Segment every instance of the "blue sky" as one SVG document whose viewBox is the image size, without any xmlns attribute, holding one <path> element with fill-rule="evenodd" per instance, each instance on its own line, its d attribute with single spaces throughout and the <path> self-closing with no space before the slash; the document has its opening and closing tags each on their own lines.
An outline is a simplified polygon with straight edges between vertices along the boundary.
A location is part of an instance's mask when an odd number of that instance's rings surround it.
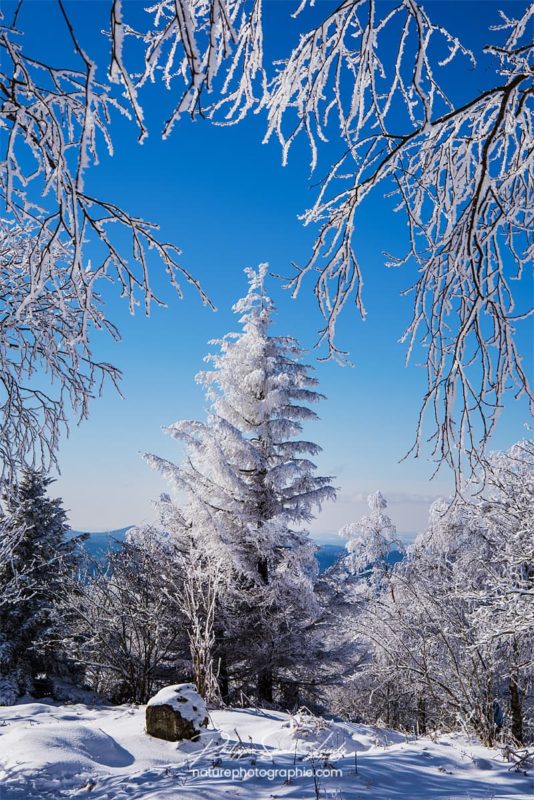
<svg viewBox="0 0 534 800">
<path fill-rule="evenodd" d="M 62 439 L 59 457 L 62 471 L 54 490 L 62 496 L 75 529 L 105 530 L 153 518 L 152 502 L 167 486 L 139 457 L 144 450 L 179 459 L 180 449 L 160 432 L 161 426 L 183 418 L 203 417 L 204 397 L 193 379 L 210 349 L 206 341 L 236 328 L 237 320 L 229 308 L 247 290 L 243 269 L 267 260 L 274 273 L 290 274 L 290 261 L 305 262 L 315 233 L 302 227 L 296 216 L 311 203 L 307 149 L 299 144 L 286 168 L 282 168 L 277 144 L 261 145 L 265 122 L 256 116 L 236 127 L 216 128 L 205 122 L 181 121 L 167 142 L 158 137 L 158 121 L 164 119 L 168 101 L 163 89 L 153 88 L 144 95 L 152 133 L 142 147 L 137 144 L 134 129 L 117 120 L 114 137 L 116 153 L 112 160 L 104 155 L 89 179 L 90 188 L 147 219 L 160 222 L 162 237 L 176 242 L 183 250 L 182 264 L 199 279 L 219 310 L 215 313 L 203 306 L 192 288 L 184 286 L 185 298 L 179 303 L 158 275 L 156 284 L 170 305 L 166 310 L 154 308 L 150 319 L 129 316 L 127 307 L 107 288 L 105 296 L 111 318 L 118 323 L 123 339 L 118 345 L 99 335 L 94 340 L 96 354 L 123 369 L 122 400 L 109 387 L 92 408 L 91 418 Z M 430 483 L 433 467 L 425 458 L 398 463 L 412 443 L 420 400 L 425 387 L 423 370 L 414 365 L 404 368 L 404 347 L 397 342 L 410 318 L 410 299 L 398 296 L 414 279 L 410 270 L 390 271 L 384 265 L 383 251 L 402 252 L 403 224 L 378 194 L 367 206 L 360 227 L 359 244 L 364 273 L 368 320 L 364 323 L 348 307 L 338 331 L 340 346 L 350 351 L 355 368 L 316 362 L 317 352 L 309 352 L 326 399 L 318 410 L 321 420 L 309 426 L 306 434 L 324 448 L 317 462 L 321 473 L 334 475 L 339 491 L 338 503 L 325 508 L 311 528 L 315 536 L 331 536 L 343 524 L 363 514 L 365 495 L 379 487 L 390 500 L 391 516 L 401 532 L 414 532 L 423 528 L 431 498 L 449 491 L 453 482 L 445 472 Z M 481 45 L 488 25 L 496 22 L 498 7 L 518 10 L 524 3 L 427 2 L 428 12 L 473 46 Z M 322 323 L 310 288 L 293 302 L 273 277 L 270 289 L 279 309 L 275 332 L 294 335 L 311 351 Z M 107 25 L 107 2 L 68 2 L 68 7 L 90 53 L 98 57 L 105 53 L 105 42 L 96 33 Z M 454 67 L 449 77 L 453 96 L 459 100 L 493 83 L 493 62 L 484 56 L 478 71 Z M 524 435 L 529 412 L 525 402 L 509 400 L 493 443 L 495 448 L 505 448 Z M 37 50 L 50 44 L 37 33 L 55 28 L 53 4 L 35 0 L 23 8 L 29 39 Z M 266 3 L 267 30 L 278 48 L 297 32 L 300 22 L 281 24 L 294 8 L 287 2 Z M 55 40 L 58 57 L 68 52 L 62 42 Z"/>
</svg>

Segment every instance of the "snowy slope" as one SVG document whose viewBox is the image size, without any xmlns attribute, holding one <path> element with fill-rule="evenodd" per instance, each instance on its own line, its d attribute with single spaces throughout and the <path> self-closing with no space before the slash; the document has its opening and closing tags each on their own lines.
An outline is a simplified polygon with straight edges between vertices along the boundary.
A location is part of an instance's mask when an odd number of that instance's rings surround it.
<svg viewBox="0 0 534 800">
<path fill-rule="evenodd" d="M 307 800 L 316 797 L 315 780 L 320 798 L 336 800 L 461 800 L 520 798 L 525 799 L 534 797 L 534 776 L 512 772 L 497 751 L 489 750 L 461 736 L 443 736 L 437 743 L 428 739 L 410 740 L 394 732 L 352 724 L 329 724 L 294 727 L 288 715 L 272 711 L 232 710 L 210 712 L 214 730 L 206 732 L 201 742 L 175 744 L 161 741 L 144 735 L 144 707 L 124 706 L 61 706 L 51 703 L 30 703 L 0 708 L 0 800 L 29 800 L 74 797 L 102 800 L 222 800 L 227 798 Z"/>
</svg>

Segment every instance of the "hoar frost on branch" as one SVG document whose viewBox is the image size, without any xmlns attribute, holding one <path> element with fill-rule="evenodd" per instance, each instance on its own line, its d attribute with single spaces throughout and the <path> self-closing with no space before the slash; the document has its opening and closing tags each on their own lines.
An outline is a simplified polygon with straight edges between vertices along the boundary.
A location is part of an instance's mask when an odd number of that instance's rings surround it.
<svg viewBox="0 0 534 800">
<path fill-rule="evenodd" d="M 420 274 L 409 291 L 415 302 L 412 320 L 402 339 L 408 344 L 408 360 L 416 346 L 424 351 L 428 384 L 411 453 L 419 455 L 430 417 L 432 452 L 438 464 L 449 463 L 459 480 L 465 454 L 470 470 L 476 469 L 493 429 L 507 389 L 532 396 L 514 336 L 516 324 L 532 310 L 516 307 L 512 281 L 522 277 L 525 260 L 532 254 L 532 131 L 528 102 L 532 89 L 532 47 L 528 38 L 532 6 L 518 20 L 502 15 L 494 31 L 504 31 L 504 45 L 484 48 L 495 60 L 498 84 L 464 103 L 456 104 L 439 85 L 435 70 L 462 58 L 475 65 L 475 56 L 413 0 L 380 6 L 373 0 L 344 0 L 308 31 L 270 77 L 264 64 L 261 3 L 210 0 L 194 4 L 162 0 L 151 7 L 152 25 L 145 33 L 135 32 L 145 45 L 145 69 L 139 84 L 161 73 L 168 88 L 184 83 L 166 126 L 167 134 L 181 113 L 206 113 L 218 124 L 232 124 L 251 111 L 268 113 L 266 140 L 276 135 L 282 147 L 284 164 L 297 137 L 303 133 L 310 143 L 314 171 L 328 143 L 330 164 L 313 206 L 303 214 L 303 222 L 320 226 L 311 257 L 288 283 L 295 296 L 309 273 L 318 272 L 314 291 L 326 324 L 319 339 L 326 342 L 330 356 L 345 359 L 335 340 L 336 323 L 343 308 L 351 299 L 365 318 L 362 272 L 356 244 L 361 206 L 378 186 L 395 198 L 396 210 L 405 212 L 410 244 L 405 256 L 388 258 L 390 267 L 412 262 Z M 302 15 L 311 4 L 304 0 L 294 16 Z M 202 98 L 216 90 L 203 106 Z"/>
<path fill-rule="evenodd" d="M 524 44 L 531 8 L 520 21 L 503 20 L 509 35 L 503 48 L 487 48 L 498 60 L 499 85 L 457 108 L 438 86 L 432 67 L 434 39 L 446 46 L 441 65 L 460 55 L 471 57 L 458 40 L 431 22 L 421 6 L 409 1 L 391 8 L 380 18 L 375 4 L 362 1 L 343 4 L 318 28 L 305 37 L 276 77 L 269 97 L 269 135 L 277 134 L 284 148 L 284 158 L 300 130 L 307 133 L 313 150 L 312 167 L 317 161 L 316 139 L 324 140 L 331 116 L 337 114 L 345 151 L 329 171 L 313 207 L 304 214 L 305 223 L 318 223 L 321 229 L 310 260 L 291 282 L 296 293 L 306 274 L 315 268 L 320 272 L 315 291 L 327 324 L 323 333 L 333 354 L 336 319 L 345 303 L 353 296 L 363 317 L 362 275 L 354 243 L 360 206 L 378 185 L 395 196 L 397 208 L 405 213 L 409 231 L 409 252 L 402 258 L 390 259 L 391 267 L 413 260 L 420 274 L 412 289 L 415 314 L 402 340 L 409 342 L 408 358 L 418 341 L 425 349 L 428 389 L 423 401 L 413 452 L 418 455 L 427 412 L 433 417 L 433 452 L 439 462 L 447 461 L 459 476 L 465 452 L 473 469 L 491 433 L 506 389 L 511 385 L 532 397 L 514 338 L 514 324 L 530 310 L 516 309 L 510 281 L 520 277 L 531 248 L 532 207 L 532 128 L 527 99 L 532 90 L 531 48 Z M 389 27 L 402 19 L 394 63 L 388 64 L 380 43 Z M 290 135 L 284 134 L 283 121 L 295 107 L 298 120 Z"/>
<path fill-rule="evenodd" d="M 141 529 L 130 529 L 125 542 L 117 549 L 109 549 L 105 560 L 89 561 L 85 574 L 67 584 L 60 597 L 60 611 L 69 628 L 68 648 L 84 671 L 87 683 L 95 690 L 116 702 L 133 701 L 145 704 L 156 689 L 168 684 L 177 673 L 181 674 L 185 667 L 182 655 L 186 648 L 184 622 L 177 596 L 169 590 L 176 586 L 176 568 L 174 547 L 151 526 L 145 526 Z"/>
<path fill-rule="evenodd" d="M 14 475 L 20 466 L 22 453 L 33 464 L 53 461 L 61 426 L 67 426 L 66 407 L 68 403 L 79 412 L 81 419 L 87 416 L 89 399 L 106 378 L 117 384 L 120 372 L 110 364 L 97 362 L 92 358 L 87 337 L 87 308 L 82 305 L 75 284 L 64 282 L 64 274 L 69 268 L 73 248 L 59 240 L 50 246 L 48 255 L 36 250 L 36 237 L 29 226 L 25 229 L 0 223 L 0 279 L 2 288 L 0 292 L 0 380 L 2 387 L 0 398 L 0 457 L 4 476 Z M 94 324 L 108 329 L 112 336 L 117 337 L 117 330 L 106 319 L 98 304 L 98 296 L 91 297 L 91 313 Z M 50 388 L 45 388 L 33 378 L 44 366 Z"/>
<path fill-rule="evenodd" d="M 97 146 L 99 142 L 112 154 L 111 118 L 114 113 L 131 114 L 123 101 L 96 80 L 96 66 L 80 45 L 62 0 L 57 0 L 62 20 L 78 61 L 78 67 L 57 68 L 32 57 L 25 49 L 24 39 L 16 24 L 23 3 L 18 4 L 12 24 L 0 15 L 0 128 L 3 144 L 3 159 L 0 168 L 0 278 L 0 451 L 4 477 L 11 478 L 24 463 L 49 465 L 55 458 L 59 432 L 66 421 L 68 403 L 81 418 L 87 416 L 89 401 L 107 376 L 116 385 L 120 372 L 110 364 L 97 363 L 91 358 L 90 335 L 92 329 L 104 329 L 117 339 L 117 327 L 105 316 L 98 292 L 104 280 L 116 283 L 122 296 L 127 298 L 132 314 L 142 298 L 147 315 L 153 302 L 163 304 L 153 291 L 149 267 L 158 258 L 180 297 L 179 276 L 194 284 L 204 301 L 208 302 L 198 283 L 178 262 L 179 248 L 156 238 L 156 226 L 126 211 L 108 199 L 97 198 L 85 184 L 87 169 L 98 163 Z M 40 372 L 45 374 L 49 392 L 36 387 L 34 378 Z"/>
<path fill-rule="evenodd" d="M 154 227 L 106 200 L 98 200 L 84 186 L 84 174 L 95 161 L 98 136 L 111 149 L 110 114 L 121 111 L 135 119 L 142 140 L 149 131 L 141 94 L 150 83 L 162 79 L 170 91 L 171 107 L 163 133 L 168 136 L 181 114 L 209 116 L 217 124 L 233 124 L 252 111 L 267 114 L 266 139 L 278 137 L 285 162 L 295 141 L 302 133 L 310 143 L 313 169 L 326 160 L 327 166 L 315 203 L 303 215 L 304 223 L 319 226 L 311 257 L 288 282 L 296 296 L 308 275 L 316 273 L 315 294 L 326 323 L 320 337 L 332 357 L 345 358 L 336 341 L 336 321 L 349 300 L 365 315 L 357 240 L 361 212 L 369 196 L 378 189 L 393 196 L 408 225 L 409 246 L 404 256 L 388 258 L 390 265 L 412 264 L 419 273 L 410 291 L 414 299 L 413 319 L 404 335 L 409 353 L 422 349 L 428 382 L 412 452 L 419 455 L 430 422 L 430 442 L 436 462 L 452 465 L 458 480 L 463 465 L 475 470 L 491 434 L 507 389 L 532 397 L 515 338 L 515 325 L 531 311 L 517 306 L 512 280 L 523 278 L 523 264 L 531 254 L 532 200 L 532 130 L 528 106 L 532 91 L 532 47 L 528 37 L 532 7 L 516 20 L 503 15 L 491 36 L 500 43 L 484 48 L 496 64 L 497 84 L 470 99 L 457 102 L 439 85 L 436 66 L 446 69 L 452 61 L 474 63 L 474 56 L 414 0 L 382 5 L 372 0 L 344 0 L 316 24 L 318 10 L 304 0 L 294 15 L 304 27 L 307 12 L 314 20 L 291 52 L 269 69 L 264 56 L 262 0 L 159 0 L 147 9 L 146 25 L 119 0 L 111 2 L 109 87 L 95 81 L 96 65 L 80 46 L 62 0 L 57 3 L 81 67 L 57 69 L 26 55 L 17 26 L 21 2 L 11 24 L 4 22 L 0 31 L 4 70 L 0 83 L 3 128 L 8 133 L 2 188 L 11 220 L 36 238 L 31 257 L 47 271 L 54 246 L 72 247 L 68 268 L 60 271 L 60 285 L 73 290 L 84 313 L 84 336 L 89 326 L 102 324 L 95 302 L 95 283 L 101 276 L 115 279 L 133 307 L 136 293 L 144 294 L 147 310 L 153 297 L 149 275 L 149 251 L 154 249 L 175 283 L 179 273 L 192 280 L 177 263 L 178 249 L 155 239 Z M 113 227 L 129 234 L 133 260 L 110 238 Z M 99 262 L 89 266 L 83 257 L 90 238 L 100 244 Z M 42 207 L 35 204 L 39 194 L 45 193 Z"/>
</svg>

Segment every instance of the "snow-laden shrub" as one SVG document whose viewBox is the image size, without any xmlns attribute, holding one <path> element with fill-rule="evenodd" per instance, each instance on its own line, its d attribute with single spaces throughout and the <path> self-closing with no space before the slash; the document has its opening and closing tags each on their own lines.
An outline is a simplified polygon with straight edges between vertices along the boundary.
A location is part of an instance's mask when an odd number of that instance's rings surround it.
<svg viewBox="0 0 534 800">
<path fill-rule="evenodd" d="M 330 729 L 330 723 L 322 717 L 314 715 L 307 707 L 300 707 L 295 714 L 290 715 L 289 725 L 292 735 L 299 738 L 303 738 L 312 737 L 318 733 Z"/>
</svg>

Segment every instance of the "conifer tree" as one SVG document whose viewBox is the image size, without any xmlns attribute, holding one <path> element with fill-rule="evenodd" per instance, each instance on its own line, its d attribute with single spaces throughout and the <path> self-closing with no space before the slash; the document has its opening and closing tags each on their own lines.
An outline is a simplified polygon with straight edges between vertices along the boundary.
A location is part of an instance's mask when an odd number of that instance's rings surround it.
<svg viewBox="0 0 534 800">
<path fill-rule="evenodd" d="M 288 696 L 298 683 L 295 668 L 297 657 L 303 662 L 307 626 L 317 609 L 313 586 L 316 571 L 315 548 L 301 526 L 313 519 L 313 511 L 336 494 L 329 477 L 315 476 L 315 464 L 309 459 L 321 450 L 320 446 L 300 438 L 303 423 L 317 417 L 311 406 L 323 397 L 314 390 L 318 382 L 310 373 L 310 367 L 300 362 L 302 351 L 295 338 L 270 335 L 275 305 L 265 292 L 266 264 L 262 264 L 257 271 L 247 270 L 249 289 L 247 296 L 236 303 L 233 310 L 240 315 L 241 331 L 211 342 L 219 346 L 219 353 L 206 357 L 214 369 L 200 373 L 196 380 L 204 386 L 210 407 L 206 422 L 180 421 L 166 429 L 171 436 L 186 445 L 186 457 L 180 466 L 155 456 L 146 457 L 177 488 L 186 491 L 187 505 L 177 517 L 183 536 L 191 536 L 195 544 L 218 568 L 223 577 L 218 617 L 219 625 L 218 643 L 223 696 L 228 690 L 226 675 L 235 688 L 254 692 L 260 701 L 272 702 L 277 685 Z"/>
<path fill-rule="evenodd" d="M 19 483 L 4 499 L 4 509 L 0 522 L 2 539 L 10 543 L 10 550 L 0 562 L 0 596 L 5 595 L 7 601 L 0 606 L 1 655 L 0 673 L 20 691 L 32 688 L 32 679 L 41 672 L 61 672 L 63 664 L 61 649 L 61 623 L 56 612 L 56 604 L 66 579 L 77 567 L 76 545 L 78 540 L 66 538 L 69 530 L 61 499 L 50 499 L 47 495 L 47 488 L 53 480 L 30 468 L 24 472 Z"/>
<path fill-rule="evenodd" d="M 347 538 L 346 547 L 349 554 L 346 562 L 350 570 L 356 574 L 366 574 L 373 584 L 381 582 L 389 576 L 396 556 L 400 556 L 405 551 L 402 543 L 396 534 L 396 528 L 385 511 L 388 503 L 380 491 L 376 491 L 367 497 L 369 512 L 356 522 L 345 525 L 340 531 L 340 536 Z"/>
</svg>

